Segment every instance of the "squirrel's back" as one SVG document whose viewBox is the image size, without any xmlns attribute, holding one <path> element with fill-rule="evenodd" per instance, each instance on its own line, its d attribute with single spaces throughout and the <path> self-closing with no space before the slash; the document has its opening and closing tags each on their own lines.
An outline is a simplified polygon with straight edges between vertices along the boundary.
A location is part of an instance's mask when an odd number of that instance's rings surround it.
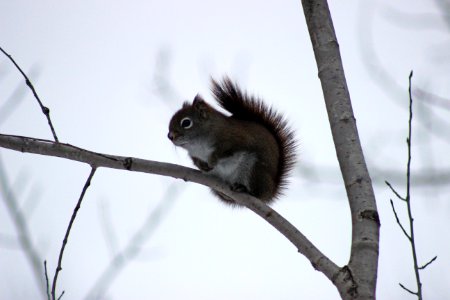
<svg viewBox="0 0 450 300">
<path fill-rule="evenodd" d="M 295 155 L 296 143 L 294 137 L 294 133 L 289 127 L 285 118 L 271 107 L 266 105 L 259 99 L 248 95 L 239 88 L 237 84 L 233 83 L 227 76 L 220 83 L 212 79 L 212 92 L 216 100 L 220 106 L 232 114 L 232 118 L 258 123 L 265 127 L 274 137 L 279 147 L 279 152 L 278 171 L 275 179 L 276 185 L 276 189 L 273 198 L 277 198 L 282 190 L 287 185 L 287 177 L 294 166 L 295 162 Z"/>
</svg>

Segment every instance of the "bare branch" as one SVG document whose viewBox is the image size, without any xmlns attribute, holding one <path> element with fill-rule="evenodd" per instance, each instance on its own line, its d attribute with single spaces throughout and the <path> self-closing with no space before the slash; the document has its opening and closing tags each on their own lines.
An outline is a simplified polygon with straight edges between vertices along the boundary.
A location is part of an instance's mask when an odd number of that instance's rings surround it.
<svg viewBox="0 0 450 300">
<path fill-rule="evenodd" d="M 385 181 L 385 182 L 391 190 L 397 197 L 398 198 L 401 200 L 406 201 L 406 199 L 399 194 L 392 186 L 388 181 Z M 392 203 L 392 200 L 391 201 Z"/>
<path fill-rule="evenodd" d="M 52 286 L 52 300 L 56 299 L 55 296 L 56 287 L 58 275 L 62 268 L 62 260 L 65 248 L 67 244 L 69 235 L 79 209 L 80 209 L 82 201 L 87 190 L 90 185 L 93 176 L 94 176 L 97 167 L 92 167 L 89 175 L 82 190 L 81 194 L 75 208 L 70 220 L 69 224 L 64 237 L 61 249 L 59 255 L 58 264 L 54 276 Z M 61 295 L 57 298 L 59 299 L 64 295 L 64 290 Z"/>
<path fill-rule="evenodd" d="M 63 290 L 59 297 L 58 296 L 57 300 L 60 300 L 63 296 L 65 292 L 64 290 Z"/>
<path fill-rule="evenodd" d="M 411 82 L 413 74 L 413 71 L 411 71 L 409 77 L 409 86 L 408 90 L 409 94 L 409 111 L 408 130 L 408 134 L 407 141 L 408 151 L 407 172 L 407 195 L 406 197 L 408 204 L 410 200 L 410 177 L 411 153 L 411 148 L 412 130 L 412 126 L 413 110 L 412 106 L 413 104 Z"/>
<path fill-rule="evenodd" d="M 44 260 L 44 271 L 46 283 L 46 289 L 47 299 L 50 300 L 49 282 L 48 274 L 47 263 L 47 262 L 48 261 Z"/>
<path fill-rule="evenodd" d="M 417 289 L 417 295 L 419 300 L 422 300 L 422 284 L 420 278 L 418 263 L 417 253 L 414 234 L 414 228 L 413 223 L 414 219 L 412 214 L 411 203 L 410 185 L 411 183 L 411 164 L 412 156 L 411 158 L 412 142 L 412 128 L 413 108 L 412 87 L 411 80 L 412 82 L 413 71 L 411 71 L 409 77 L 409 86 L 408 90 L 409 94 L 409 112 L 408 129 L 407 146 L 408 152 L 407 171 L 406 200 L 408 214 L 410 227 L 410 240 L 413 257 L 415 275 L 416 279 Z"/>
<path fill-rule="evenodd" d="M 403 284 L 399 283 L 400 287 L 407 291 L 408 292 L 414 295 L 418 295 L 418 294 L 417 292 L 413 292 L 413 291 L 405 287 Z"/>
<path fill-rule="evenodd" d="M 411 240 L 411 238 L 409 234 L 407 233 L 405 229 L 401 223 L 399 219 L 393 203 L 392 199 L 390 199 L 391 206 L 395 216 L 397 223 L 403 232 L 404 234 L 408 239 L 409 240 Z"/>
<path fill-rule="evenodd" d="M 418 263 L 417 252 L 414 233 L 414 219 L 412 214 L 411 201 L 411 195 L 410 191 L 411 183 L 411 165 L 412 157 L 411 153 L 412 149 L 412 125 L 413 111 L 412 84 L 411 84 L 413 73 L 411 70 L 409 77 L 409 114 L 408 127 L 407 148 L 407 157 L 406 184 L 406 198 L 404 199 L 406 203 L 409 222 L 409 230 L 410 234 L 408 235 L 406 231 L 400 222 L 395 209 L 392 199 L 390 200 L 394 213 L 396 219 L 403 232 L 408 239 L 410 243 L 413 259 L 413 264 L 416 281 L 417 288 L 417 292 L 413 292 L 405 287 L 401 283 L 400 286 L 407 291 L 417 296 L 419 300 L 423 300 L 422 291 L 422 285 L 420 277 L 420 270 L 424 269 L 434 261 L 438 257 L 436 256 L 423 266 L 419 267 Z M 393 188 L 388 184 L 393 192 L 397 194 Z"/>
<path fill-rule="evenodd" d="M 56 142 L 59 142 L 55 131 L 54 127 L 50 118 L 50 110 L 48 107 L 44 106 L 37 93 L 33 85 L 26 74 L 23 71 L 20 67 L 15 61 L 10 54 L 7 53 L 4 49 L 0 47 L 0 51 L 4 53 L 15 66 L 17 68 L 24 78 L 27 85 L 31 90 L 39 105 L 42 111 L 46 117 L 52 133 L 53 137 Z"/>
<path fill-rule="evenodd" d="M 423 266 L 419 267 L 419 270 L 422 270 L 426 268 L 427 267 L 437 259 L 437 256 L 434 257 L 429 261 L 425 264 Z"/>
<path fill-rule="evenodd" d="M 110 155 L 92 152 L 69 144 L 57 143 L 47 140 L 9 135 L 0 134 L 0 147 L 18 151 L 58 157 L 64 158 L 86 163 L 96 167 L 103 167 L 168 176 L 193 182 L 207 186 L 223 193 L 233 199 L 238 203 L 250 209 L 267 221 L 296 246 L 299 252 L 306 256 L 317 270 L 323 273 L 332 281 L 335 275 L 339 272 L 339 268 L 327 257 L 322 253 L 295 227 L 275 211 L 258 199 L 246 194 L 231 191 L 228 186 L 216 178 L 193 169 L 173 164 L 146 160 L 135 158 Z"/>
<path fill-rule="evenodd" d="M 376 286 L 379 250 L 379 220 L 373 188 L 362 150 L 344 71 L 338 43 L 328 5 L 326 0 L 302 0 L 303 9 L 305 16 L 317 64 L 318 72 L 322 87 L 335 148 L 345 185 L 352 218 L 352 238 L 351 255 L 348 268 L 352 274 L 352 280 L 342 277 L 338 280 L 333 282 L 339 290 L 342 298 L 348 299 L 357 297 L 363 299 L 374 299 Z"/>
</svg>

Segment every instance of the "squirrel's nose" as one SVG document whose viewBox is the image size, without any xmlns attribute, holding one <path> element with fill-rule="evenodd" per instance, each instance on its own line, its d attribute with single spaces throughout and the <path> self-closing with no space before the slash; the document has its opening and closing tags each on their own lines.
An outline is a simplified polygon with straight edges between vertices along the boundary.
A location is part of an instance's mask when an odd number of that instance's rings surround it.
<svg viewBox="0 0 450 300">
<path fill-rule="evenodd" d="M 170 132 L 169 130 L 168 137 L 172 142 L 174 138 L 174 136 L 173 132 Z"/>
</svg>

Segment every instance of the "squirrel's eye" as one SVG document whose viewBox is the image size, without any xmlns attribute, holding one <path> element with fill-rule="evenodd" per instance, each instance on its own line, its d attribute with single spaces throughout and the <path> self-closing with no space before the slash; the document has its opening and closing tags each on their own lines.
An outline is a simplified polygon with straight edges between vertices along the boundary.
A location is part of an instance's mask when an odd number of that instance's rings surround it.
<svg viewBox="0 0 450 300">
<path fill-rule="evenodd" d="M 180 123 L 181 127 L 185 128 L 183 129 L 188 129 L 192 127 L 193 123 L 191 119 L 186 117 L 187 118 L 183 118 Z"/>
</svg>

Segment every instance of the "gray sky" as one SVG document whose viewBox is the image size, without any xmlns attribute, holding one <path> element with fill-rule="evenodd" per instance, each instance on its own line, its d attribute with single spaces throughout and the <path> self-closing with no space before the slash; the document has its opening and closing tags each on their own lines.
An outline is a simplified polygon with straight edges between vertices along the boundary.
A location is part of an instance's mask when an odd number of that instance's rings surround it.
<svg viewBox="0 0 450 300">
<path fill-rule="evenodd" d="M 49 108 L 60 140 L 94 151 L 175 163 L 192 166 L 183 149 L 175 149 L 166 136 L 169 119 L 181 103 L 200 93 L 209 101 L 209 77 L 228 74 L 249 91 L 262 97 L 288 117 L 300 142 L 298 169 L 285 196 L 273 206 L 340 266 L 348 261 L 350 240 L 350 217 L 333 146 L 316 67 L 300 1 L 172 1 L 0 1 L 0 43 L 30 76 L 41 98 Z M 288 241 L 258 217 L 244 209 L 231 209 L 218 202 L 204 187 L 155 176 L 100 169 L 93 180 L 71 234 L 58 283 L 59 291 L 66 290 L 63 299 L 84 299 L 116 253 L 124 248 L 152 210 L 162 201 L 173 203 L 157 229 L 140 248 L 140 252 L 114 280 L 103 299 L 338 299 L 337 291 Z M 439 16 L 439 9 L 433 1 L 399 1 L 389 5 L 382 1 L 368 1 L 363 7 L 354 0 L 330 2 L 359 131 L 370 169 L 404 170 L 406 162 L 407 97 L 408 73 L 414 69 L 413 85 L 450 99 L 448 42 L 449 29 Z M 24 154 L 0 149 L 1 158 L 22 207 L 35 207 L 27 215 L 32 237 L 42 259 L 48 260 L 49 274 L 52 279 L 62 239 L 71 214 L 89 172 L 88 166 L 55 158 Z M 421 274 L 427 299 L 443 299 L 448 294 L 450 247 L 447 236 L 450 209 L 447 186 L 413 188 L 413 208 L 416 220 L 419 257 L 423 263 L 437 254 L 439 259 Z M 379 299 L 412 299 L 398 285 L 399 281 L 412 288 L 414 283 L 410 249 L 396 223 L 388 202 L 393 196 L 385 186 L 378 184 L 375 188 L 382 223 L 378 293 Z M 23 253 L 4 241 L 16 231 L 2 201 L 0 207 L 0 299 L 38 299 L 39 289 Z M 435 109 L 427 123 L 434 127 L 431 133 L 416 124 L 413 170 L 428 167 L 432 170 L 449 169 L 448 150 L 448 126 L 439 126 L 438 120 L 448 120 L 448 111 Z M 49 128 L 30 92 L 24 87 L 22 101 L 8 118 L 0 121 L 0 132 L 51 139 Z M 0 55 L 0 109 L 23 80 L 8 60 Z M 305 169 L 318 171 L 318 177 L 306 176 Z M 401 217 L 405 217 L 401 202 L 396 202 Z M 105 223 L 114 237 L 105 238 Z M 403 183 L 395 182 L 397 190 L 404 191 Z"/>
</svg>

